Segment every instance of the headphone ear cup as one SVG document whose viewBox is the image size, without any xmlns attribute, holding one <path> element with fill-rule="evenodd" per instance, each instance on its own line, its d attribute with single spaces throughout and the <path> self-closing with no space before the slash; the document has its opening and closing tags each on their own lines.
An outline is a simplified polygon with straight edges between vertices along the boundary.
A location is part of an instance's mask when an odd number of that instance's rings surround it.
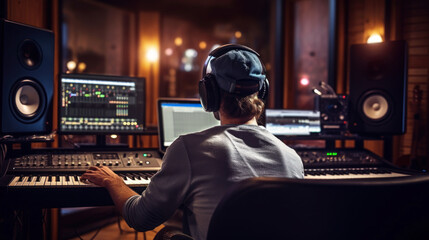
<svg viewBox="0 0 429 240">
<path fill-rule="evenodd" d="M 264 81 L 261 89 L 258 93 L 258 98 L 264 101 L 266 100 L 268 95 L 269 89 L 269 82 L 267 78 L 266 77 Z"/>
<path fill-rule="evenodd" d="M 202 79 L 201 79 L 199 83 L 199 87 L 200 101 L 205 111 L 210 112 L 215 112 L 219 110 L 220 106 L 220 95 L 219 88 L 216 81 L 215 76 L 212 74 L 208 74 Z"/>
</svg>

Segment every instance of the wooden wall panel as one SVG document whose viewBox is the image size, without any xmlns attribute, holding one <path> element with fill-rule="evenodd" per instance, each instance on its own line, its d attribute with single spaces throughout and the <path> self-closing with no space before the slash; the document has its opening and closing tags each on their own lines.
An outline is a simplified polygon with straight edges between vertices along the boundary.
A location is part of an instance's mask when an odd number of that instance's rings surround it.
<svg viewBox="0 0 429 240">
<path fill-rule="evenodd" d="M 47 9 L 47 0 L 7 0 L 7 18 L 10 20 L 34 26 L 44 28 L 42 27 L 47 27 L 47 20 L 51 13 L 46 11 Z"/>
<path fill-rule="evenodd" d="M 407 129 L 407 133 L 401 137 L 400 155 L 406 155 L 411 153 L 412 143 L 412 137 L 414 128 L 418 128 L 417 132 L 421 136 L 417 146 L 417 153 L 426 158 L 426 169 L 428 166 L 427 160 L 428 156 L 428 113 L 429 63 L 429 2 L 421 0 L 409 0 L 398 2 L 401 4 L 402 16 L 400 29 L 402 29 L 402 35 L 403 39 L 407 40 L 409 48 L 408 75 L 408 96 Z M 422 98 L 420 110 L 420 121 L 421 125 L 417 124 L 414 119 L 413 105 L 413 90 L 416 85 L 419 85 L 422 92 Z"/>
<path fill-rule="evenodd" d="M 138 76 L 145 77 L 146 79 L 146 123 L 150 126 L 157 126 L 157 117 L 156 102 L 159 96 L 159 76 L 160 70 L 159 60 L 152 63 L 147 60 L 146 57 L 147 51 L 151 48 L 155 48 L 159 53 L 160 45 L 159 47 L 160 39 L 160 12 L 140 12 L 138 18 L 138 58 Z M 157 147 L 158 143 L 157 136 L 144 136 L 138 139 L 143 142 L 137 143 L 137 147 Z"/>
</svg>

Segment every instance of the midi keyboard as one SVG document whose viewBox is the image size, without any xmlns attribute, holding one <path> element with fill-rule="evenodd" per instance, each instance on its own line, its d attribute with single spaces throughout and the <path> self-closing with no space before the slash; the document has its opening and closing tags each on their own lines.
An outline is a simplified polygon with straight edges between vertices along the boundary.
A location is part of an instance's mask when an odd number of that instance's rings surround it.
<svg viewBox="0 0 429 240">
<path fill-rule="evenodd" d="M 320 149 L 296 149 L 296 151 L 303 161 L 304 169 L 305 179 L 369 179 L 388 178 L 405 177 L 417 174 L 416 172 L 402 169 L 395 166 L 386 160 L 375 154 L 367 150 L 362 149 L 358 150 L 354 149 L 336 149 L 332 150 Z"/>
<path fill-rule="evenodd" d="M 34 150 L 30 153 L 23 154 L 15 153 L 8 157 L 9 166 L 5 176 L 0 179 L 0 186 L 12 205 L 16 204 L 20 205 L 25 203 L 29 196 L 33 199 L 32 203 L 40 206 L 59 207 L 66 207 L 111 205 L 112 201 L 106 190 L 91 183 L 80 180 L 80 176 L 91 166 L 105 166 L 110 168 L 116 173 L 123 178 L 125 184 L 140 194 L 145 189 L 150 182 L 152 176 L 161 168 L 161 157 L 158 151 L 153 149 L 101 150 L 92 150 L 82 151 L 74 149 L 50 149 L 48 150 Z"/>
</svg>

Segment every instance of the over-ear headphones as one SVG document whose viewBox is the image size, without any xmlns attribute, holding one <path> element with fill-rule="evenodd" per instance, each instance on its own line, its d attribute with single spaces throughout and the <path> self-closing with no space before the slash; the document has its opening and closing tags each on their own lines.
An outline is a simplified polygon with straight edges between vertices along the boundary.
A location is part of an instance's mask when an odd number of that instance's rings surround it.
<svg viewBox="0 0 429 240">
<path fill-rule="evenodd" d="M 227 44 L 217 48 L 210 52 L 208 57 L 205 62 L 202 73 L 202 78 L 199 82 L 199 90 L 200 100 L 203 107 L 207 112 L 215 112 L 219 110 L 220 104 L 220 93 L 219 86 L 216 79 L 215 75 L 210 72 L 207 72 L 207 68 L 210 67 L 211 68 L 210 64 L 212 60 L 225 54 L 230 51 L 235 50 L 241 50 L 250 52 L 256 55 L 258 58 L 262 67 L 263 75 L 264 73 L 266 77 L 266 70 L 264 64 L 263 64 L 259 54 L 254 50 L 248 47 L 242 45 L 234 44 Z M 239 91 L 244 89 L 246 94 L 244 95 L 249 95 L 253 93 L 258 92 L 258 98 L 265 101 L 267 97 L 269 88 L 269 80 L 265 77 L 261 87 L 260 84 L 248 86 L 245 84 L 241 84 L 241 86 L 239 82 L 229 84 L 234 84 L 234 87 L 231 86 L 224 90 L 234 94 L 241 95 Z M 234 89 L 231 92 L 230 89 Z"/>
</svg>

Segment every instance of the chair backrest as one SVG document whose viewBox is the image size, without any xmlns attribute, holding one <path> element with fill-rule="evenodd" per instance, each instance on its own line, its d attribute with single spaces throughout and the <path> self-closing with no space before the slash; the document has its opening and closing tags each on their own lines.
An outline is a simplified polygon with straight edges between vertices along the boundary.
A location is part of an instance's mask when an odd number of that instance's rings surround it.
<svg viewBox="0 0 429 240">
<path fill-rule="evenodd" d="M 210 223 L 208 233 L 208 240 L 245 239 L 409 239 L 429 239 L 429 176 L 413 176 L 413 177 L 370 180 L 316 180 L 273 178 L 254 178 L 245 180 L 232 187 L 223 198 L 215 210 Z"/>
</svg>

